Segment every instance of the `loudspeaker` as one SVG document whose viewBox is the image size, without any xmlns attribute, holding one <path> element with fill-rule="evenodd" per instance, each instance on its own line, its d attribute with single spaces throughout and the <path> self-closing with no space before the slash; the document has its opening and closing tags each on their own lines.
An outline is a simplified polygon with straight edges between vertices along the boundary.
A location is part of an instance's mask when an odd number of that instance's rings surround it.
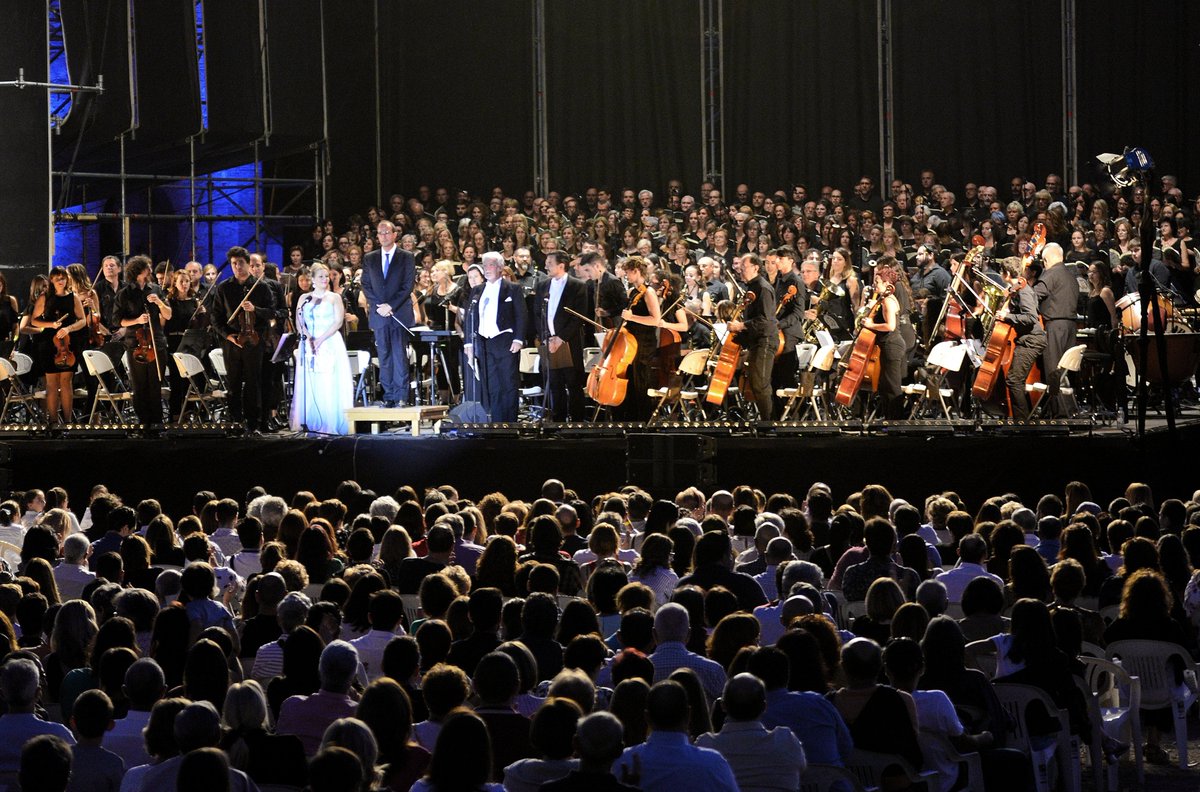
<svg viewBox="0 0 1200 792">
<path fill-rule="evenodd" d="M 716 484 L 716 443 L 713 437 L 690 434 L 628 434 L 627 439 L 627 480 L 657 495 L 670 495 L 689 486 L 696 486 L 702 489 L 710 488 Z"/>
</svg>

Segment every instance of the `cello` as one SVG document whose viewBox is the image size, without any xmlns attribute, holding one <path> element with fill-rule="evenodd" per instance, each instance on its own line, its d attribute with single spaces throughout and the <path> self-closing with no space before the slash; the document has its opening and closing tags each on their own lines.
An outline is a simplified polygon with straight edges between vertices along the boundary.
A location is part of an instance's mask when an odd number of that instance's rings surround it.
<svg viewBox="0 0 1200 792">
<path fill-rule="evenodd" d="M 1005 321 L 996 319 L 991 327 L 985 334 L 987 338 L 985 353 L 976 376 L 972 389 L 972 395 L 979 400 L 987 400 L 991 397 L 997 383 L 1007 372 L 1011 364 L 1016 336 L 1016 330 Z M 1046 242 L 1046 230 L 1044 224 L 1038 223 L 1021 262 L 1022 272 L 1032 264 Z M 1027 382 L 1036 382 L 1040 380 L 1040 368 L 1035 364 L 1030 372 Z M 1025 280 L 1022 276 L 1009 292 L 1010 295 L 1027 285 Z M 1011 403 L 1008 403 L 1008 410 L 1011 417 Z"/>
<path fill-rule="evenodd" d="M 865 379 L 877 380 L 879 363 L 879 350 L 876 343 L 877 337 L 875 331 L 862 327 L 863 321 L 877 310 L 883 299 L 891 293 L 891 288 L 880 290 L 866 306 L 860 310 L 856 326 L 856 339 L 848 361 L 846 370 L 839 383 L 835 399 L 838 404 L 849 407 L 854 400 Z"/>
<path fill-rule="evenodd" d="M 625 399 L 629 383 L 628 370 L 636 358 L 638 349 L 637 339 L 625 328 L 623 319 L 613 328 L 606 331 L 600 359 L 589 373 L 584 392 L 599 405 L 610 407 L 621 405 Z M 646 287 L 640 287 L 638 292 L 631 301 L 629 307 L 634 307 L 644 296 Z M 592 321 L 568 308 L 564 309 L 587 321 Z"/>
<path fill-rule="evenodd" d="M 931 347 L 936 339 L 941 335 L 941 340 L 965 340 L 967 336 L 967 321 L 970 309 L 964 305 L 959 287 L 967 288 L 978 300 L 978 295 L 969 287 L 968 278 L 971 267 L 984 250 L 984 239 L 977 235 L 972 239 L 973 247 L 967 252 L 950 285 L 938 320 L 933 327 L 927 345 Z"/>
<path fill-rule="evenodd" d="M 734 340 L 735 333 L 729 332 L 723 341 L 717 362 L 709 383 L 705 399 L 709 404 L 721 405 L 740 365 L 741 345 Z M 729 321 L 735 321 L 750 304 L 757 298 L 753 291 L 745 290 L 740 302 L 734 309 Z"/>
</svg>

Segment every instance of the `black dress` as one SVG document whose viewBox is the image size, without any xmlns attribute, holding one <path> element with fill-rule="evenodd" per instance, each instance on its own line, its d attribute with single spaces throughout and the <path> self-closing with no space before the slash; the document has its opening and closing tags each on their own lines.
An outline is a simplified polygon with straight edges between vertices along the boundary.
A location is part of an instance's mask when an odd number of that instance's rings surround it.
<svg viewBox="0 0 1200 792">
<path fill-rule="evenodd" d="M 427 325 L 433 330 L 453 330 L 456 314 L 450 310 L 450 306 L 459 304 L 461 290 L 456 286 L 444 295 L 439 295 L 435 287 L 421 297 L 423 311 Z M 459 381 L 459 361 L 461 349 L 461 338 L 455 337 L 443 340 L 441 346 L 445 351 L 443 367 L 441 357 L 438 361 L 438 389 L 446 389 L 452 384 L 452 390 L 458 392 L 461 388 Z"/>
<path fill-rule="evenodd" d="M 8 356 L 14 347 L 13 338 L 14 332 L 20 320 L 20 314 L 13 299 L 8 294 L 0 294 L 0 354 Z"/>
<path fill-rule="evenodd" d="M 76 320 L 74 313 L 75 297 L 71 292 L 60 296 L 48 291 L 45 295 L 43 314 L 36 319 L 46 322 L 55 322 L 65 316 L 68 320 L 63 326 L 71 324 Z M 49 373 L 61 373 L 75 370 L 75 366 L 61 367 L 55 364 L 56 348 L 54 342 L 55 330 L 46 328 L 37 337 L 37 359 L 42 371 Z M 70 334 L 71 348 L 78 360 L 82 351 L 82 338 L 80 332 Z"/>
</svg>

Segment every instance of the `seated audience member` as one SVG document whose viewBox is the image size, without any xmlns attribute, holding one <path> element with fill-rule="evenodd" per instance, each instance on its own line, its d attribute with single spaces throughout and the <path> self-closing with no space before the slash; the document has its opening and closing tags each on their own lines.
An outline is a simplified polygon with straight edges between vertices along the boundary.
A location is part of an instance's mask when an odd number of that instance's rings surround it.
<svg viewBox="0 0 1200 792">
<path fill-rule="evenodd" d="M 762 681 L 749 673 L 735 675 L 726 683 L 721 701 L 727 719 L 719 732 L 701 735 L 696 741 L 696 747 L 716 749 L 729 763 L 741 792 L 798 788 L 806 765 L 804 749 L 794 733 L 786 727 L 778 726 L 768 730 L 761 721 L 766 705 L 766 690 Z"/>
<path fill-rule="evenodd" d="M 276 729 L 277 734 L 292 734 L 299 737 L 307 756 L 315 755 L 320 745 L 320 740 L 329 724 L 341 717 L 353 717 L 358 703 L 348 695 L 358 670 L 359 660 L 354 647 L 344 641 L 334 641 L 325 647 L 321 654 L 319 664 L 320 688 L 315 694 L 293 696 L 282 703 Z"/>
<path fill-rule="evenodd" d="M 869 639 L 856 638 L 842 647 L 841 662 L 847 685 L 831 693 L 830 697 L 849 729 L 856 749 L 901 755 L 916 771 L 923 767 L 923 758 L 917 734 L 918 726 L 911 697 L 878 681 L 883 670 L 882 652 L 878 644 Z"/>
<path fill-rule="evenodd" d="M 633 792 L 638 788 L 621 783 L 611 773 L 612 764 L 623 754 L 623 727 L 621 721 L 609 712 L 598 712 L 586 716 L 578 721 L 573 742 L 575 753 L 578 757 L 578 769 L 572 770 L 563 778 L 542 785 L 541 792 Z"/>
<path fill-rule="evenodd" d="M 26 742 L 40 735 L 50 735 L 60 739 L 69 746 L 75 745 L 75 740 L 70 731 L 62 724 L 46 721 L 36 714 L 39 702 L 40 669 L 34 660 L 19 657 L 7 660 L 0 669 L 0 695 L 8 710 L 0 718 L 0 774 L 15 775 L 21 766 L 22 748 Z"/>
<path fill-rule="evenodd" d="M 583 716 L 583 710 L 571 699 L 555 697 L 547 699 L 534 715 L 530 729 L 530 745 L 540 757 L 518 760 L 504 768 L 504 785 L 506 792 L 536 792 L 543 784 L 560 779 L 579 767 L 579 761 L 572 759 L 577 724 Z"/>
<path fill-rule="evenodd" d="M 672 672 L 682 667 L 690 668 L 696 673 L 710 701 L 715 701 L 720 695 L 726 680 L 725 670 L 717 663 L 687 649 L 685 645 L 691 631 L 689 615 L 687 609 L 677 603 L 669 603 L 658 610 L 654 617 L 654 635 L 657 646 L 649 658 L 654 666 L 654 681 L 658 682 L 668 678 Z"/>
</svg>

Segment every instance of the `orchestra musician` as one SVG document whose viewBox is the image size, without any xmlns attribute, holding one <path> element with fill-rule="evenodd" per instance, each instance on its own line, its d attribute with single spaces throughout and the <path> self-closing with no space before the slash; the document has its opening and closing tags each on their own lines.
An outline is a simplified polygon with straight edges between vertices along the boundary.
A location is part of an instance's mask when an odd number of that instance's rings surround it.
<svg viewBox="0 0 1200 792">
<path fill-rule="evenodd" d="M 749 253 L 741 256 L 740 269 L 746 291 L 755 295 L 739 318 L 728 323 L 728 331 L 735 333 L 735 341 L 749 353 L 747 363 L 751 388 L 761 421 L 770 421 L 773 416 L 773 392 L 771 388 L 771 375 L 778 339 L 778 326 L 776 318 L 776 295 L 774 290 L 762 275 L 762 260 L 755 254 Z"/>
<path fill-rule="evenodd" d="M 657 353 L 657 330 L 661 317 L 661 309 L 657 295 L 647 284 L 648 261 L 639 256 L 634 256 L 624 260 L 623 266 L 631 288 L 627 308 L 620 314 L 625 321 L 625 327 L 637 341 L 637 355 L 629 370 L 629 384 L 621 412 L 624 420 L 643 421 L 648 419 L 652 408 L 646 391 L 654 382 L 652 369 Z"/>
<path fill-rule="evenodd" d="M 1042 256 L 1045 268 L 1033 289 L 1037 297 L 1046 335 L 1046 344 L 1043 356 L 1043 370 L 1047 386 L 1046 398 L 1050 400 L 1047 404 L 1048 414 L 1053 417 L 1069 417 L 1073 412 L 1072 400 L 1063 397 L 1059 391 L 1059 379 L 1055 372 L 1063 354 L 1076 343 L 1077 315 L 1080 290 L 1074 268 L 1063 265 L 1064 252 L 1058 243 L 1048 243 L 1043 247 Z"/>
<path fill-rule="evenodd" d="M 74 394 L 72 380 L 77 363 L 72 360 L 68 366 L 56 363 L 57 343 L 65 339 L 68 345 L 74 344 L 76 352 L 80 346 L 71 335 L 83 327 L 86 321 L 82 303 L 78 295 L 69 291 L 67 270 L 61 267 L 54 267 L 49 274 L 50 288 L 37 297 L 31 316 L 31 326 L 42 331 L 37 338 L 38 357 L 46 379 L 46 409 L 50 422 L 71 423 Z M 58 419 L 60 407 L 62 418 Z"/>
<path fill-rule="evenodd" d="M 106 343 L 100 348 L 110 359 L 115 367 L 119 367 L 125 350 L 121 341 L 124 331 L 114 317 L 114 308 L 117 294 L 123 286 L 120 278 L 122 266 L 118 257 L 110 255 L 102 259 L 100 276 L 97 280 L 94 289 L 99 308 L 101 323 L 105 331 Z"/>
<path fill-rule="evenodd" d="M 874 276 L 874 286 L 881 299 L 875 311 L 863 320 L 862 328 L 876 332 L 876 343 L 880 351 L 877 413 L 884 419 L 901 418 L 903 405 L 901 386 L 907 355 L 907 346 L 900 328 L 901 306 L 895 293 L 899 276 L 892 257 L 883 257 L 877 261 Z"/>
<path fill-rule="evenodd" d="M 251 435 L 262 431 L 261 414 L 261 378 L 264 348 L 262 337 L 274 309 L 272 293 L 266 288 L 255 288 L 259 281 L 250 274 L 249 252 L 244 247 L 236 246 L 229 249 L 228 257 L 233 277 L 217 284 L 211 312 L 211 321 L 221 338 L 226 368 L 227 401 L 231 421 L 245 424 Z"/>
<path fill-rule="evenodd" d="M 123 338 L 124 347 L 130 352 L 130 376 L 133 393 L 133 406 L 141 424 L 150 430 L 163 424 L 161 385 L 164 368 L 171 363 L 164 326 L 174 313 L 154 280 L 151 260 L 147 256 L 137 255 L 128 260 L 125 269 L 125 285 L 117 295 L 113 316 L 119 326 L 126 329 Z M 155 358 L 149 361 L 138 354 L 139 342 L 136 331 L 140 327 L 149 331 L 142 340 L 143 346 L 148 342 Z"/>
<path fill-rule="evenodd" d="M 579 265 L 586 268 L 592 279 L 590 287 L 591 299 L 597 320 L 603 326 L 610 329 L 615 326 L 617 318 L 629 303 L 627 291 L 621 280 L 609 271 L 607 260 L 600 251 L 582 254 Z"/>
<path fill-rule="evenodd" d="M 547 252 L 544 264 L 548 278 L 536 285 L 537 336 L 542 348 L 542 364 L 545 374 L 548 409 L 554 421 L 579 420 L 584 419 L 583 374 L 584 325 L 580 318 L 565 308 L 586 316 L 587 304 L 587 288 L 585 282 L 568 274 L 569 255 L 559 251 Z"/>
<path fill-rule="evenodd" d="M 266 263 L 262 253 L 252 253 L 249 260 L 251 275 L 261 281 L 261 288 L 269 289 L 272 295 L 273 308 L 269 311 L 268 338 L 264 338 L 261 398 L 265 421 L 268 428 L 274 430 L 284 428 L 285 422 L 278 417 L 278 409 L 283 397 L 283 383 L 286 363 L 272 363 L 272 358 L 289 316 L 283 284 L 271 275 L 277 275 L 277 265 Z"/>
<path fill-rule="evenodd" d="M 795 253 L 789 246 L 775 250 L 777 271 L 774 287 L 777 305 L 776 314 L 778 329 L 783 335 L 784 345 L 782 354 L 775 362 L 772 377 L 772 390 L 795 386 L 797 379 L 797 362 L 794 350 L 803 338 L 803 324 L 805 307 L 807 302 L 807 288 L 795 268 Z M 784 304 L 784 300 L 790 287 L 796 288 L 796 294 Z"/>
<path fill-rule="evenodd" d="M 1012 327 L 1016 334 L 1012 358 L 1005 380 L 1007 386 L 1013 419 L 1026 421 L 1030 412 L 1030 402 L 1025 390 L 1026 380 L 1032 367 L 1047 345 L 1047 334 L 1040 323 L 1038 313 L 1038 299 L 1034 289 L 1024 282 L 1019 259 L 1012 258 L 999 261 L 1000 273 L 1010 290 L 1009 302 L 997 312 L 996 321 L 1003 321 Z"/>
</svg>

